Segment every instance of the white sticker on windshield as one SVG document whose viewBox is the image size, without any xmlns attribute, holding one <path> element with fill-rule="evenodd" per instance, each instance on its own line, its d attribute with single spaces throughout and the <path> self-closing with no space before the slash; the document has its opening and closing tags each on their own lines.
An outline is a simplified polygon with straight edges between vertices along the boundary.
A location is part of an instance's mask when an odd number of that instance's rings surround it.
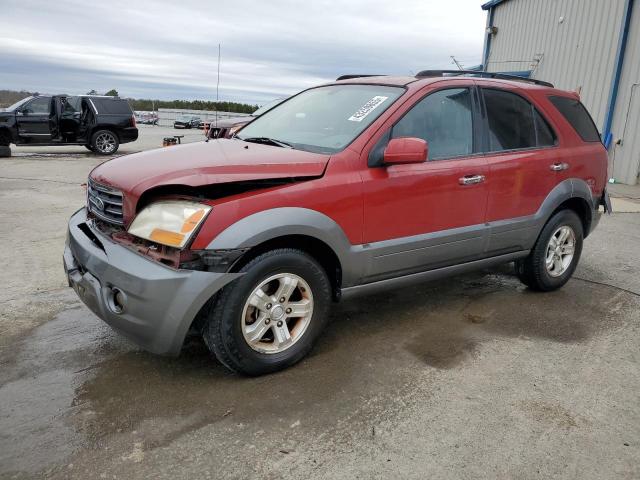
<svg viewBox="0 0 640 480">
<path fill-rule="evenodd" d="M 375 96 L 368 101 L 347 120 L 351 121 L 360 122 L 375 109 L 390 97 L 384 96 Z"/>
</svg>

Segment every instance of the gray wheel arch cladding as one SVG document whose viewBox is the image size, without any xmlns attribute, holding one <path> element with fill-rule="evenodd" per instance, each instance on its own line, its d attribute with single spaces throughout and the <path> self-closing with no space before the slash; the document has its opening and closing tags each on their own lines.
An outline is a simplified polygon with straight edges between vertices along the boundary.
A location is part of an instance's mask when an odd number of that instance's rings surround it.
<svg viewBox="0 0 640 480">
<path fill-rule="evenodd" d="M 334 220 L 322 213 L 311 209 L 296 207 L 280 207 L 255 213 L 240 220 L 225 229 L 207 246 L 207 250 L 217 250 L 255 247 L 267 241 L 280 237 L 292 235 L 302 235 L 312 237 L 325 243 L 334 251 L 341 264 L 343 276 L 343 283 L 348 285 L 359 278 L 358 263 L 351 252 L 353 248 L 341 227 Z M 212 215 L 215 222 L 215 206 Z"/>
<path fill-rule="evenodd" d="M 575 178 L 570 178 L 564 180 L 555 186 L 547 196 L 535 216 L 540 223 L 540 229 L 544 226 L 554 212 L 560 205 L 568 200 L 575 198 L 579 198 L 586 201 L 589 207 L 589 213 L 592 217 L 588 219 L 590 225 L 597 210 L 597 199 L 595 199 L 589 186 L 583 179 Z M 586 236 L 590 232 L 584 232 Z"/>
</svg>

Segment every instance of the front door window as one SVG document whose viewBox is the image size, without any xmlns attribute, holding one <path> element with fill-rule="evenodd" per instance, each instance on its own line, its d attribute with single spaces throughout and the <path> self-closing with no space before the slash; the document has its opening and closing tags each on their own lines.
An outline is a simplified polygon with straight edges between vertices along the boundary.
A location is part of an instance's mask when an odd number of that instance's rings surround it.
<svg viewBox="0 0 640 480">
<path fill-rule="evenodd" d="M 473 153 L 473 121 L 471 91 L 467 88 L 458 88 L 438 91 L 426 97 L 415 105 L 393 128 L 392 137 L 415 137 L 424 139 L 428 142 L 429 150 L 429 160 L 435 160 L 463 156 Z"/>
<path fill-rule="evenodd" d="M 49 115 L 51 106 L 51 98 L 45 97 L 38 97 L 30 102 L 22 109 L 23 113 L 34 115 Z"/>
</svg>

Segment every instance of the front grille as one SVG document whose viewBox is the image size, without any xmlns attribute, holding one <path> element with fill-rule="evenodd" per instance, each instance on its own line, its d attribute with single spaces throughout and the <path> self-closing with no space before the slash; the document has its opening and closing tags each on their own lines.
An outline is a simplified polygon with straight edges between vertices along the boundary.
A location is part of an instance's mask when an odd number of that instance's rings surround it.
<svg viewBox="0 0 640 480">
<path fill-rule="evenodd" d="M 123 225 L 123 195 L 119 190 L 106 186 L 100 184 L 90 179 L 88 179 L 87 202 L 88 209 L 93 215 L 106 222 L 117 225 Z"/>
</svg>

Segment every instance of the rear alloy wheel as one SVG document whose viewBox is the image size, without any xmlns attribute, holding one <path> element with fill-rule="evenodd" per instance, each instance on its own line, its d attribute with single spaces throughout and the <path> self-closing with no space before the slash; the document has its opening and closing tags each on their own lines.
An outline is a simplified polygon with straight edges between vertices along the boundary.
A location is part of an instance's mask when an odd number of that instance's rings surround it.
<svg viewBox="0 0 640 480">
<path fill-rule="evenodd" d="M 215 298 L 203 336 L 206 343 L 220 361 L 231 370 L 251 375 L 258 375 L 283 369 L 301 360 L 310 350 L 326 324 L 331 300 L 331 286 L 326 273 L 316 260 L 304 252 L 293 249 L 277 249 L 263 254 L 252 260 L 239 271 L 245 274 L 225 287 Z"/>
<path fill-rule="evenodd" d="M 575 233 L 571 227 L 565 225 L 558 228 L 552 235 L 547 245 L 545 266 L 548 274 L 552 277 L 558 277 L 565 273 L 572 263 L 575 251 L 576 238 Z"/>
<path fill-rule="evenodd" d="M 119 142 L 116 134 L 111 131 L 107 130 L 99 130 L 93 134 L 92 139 L 91 146 L 94 152 L 101 155 L 109 155 L 113 154 L 117 151 L 119 146 Z"/>
<path fill-rule="evenodd" d="M 562 287 L 571 277 L 577 266 L 581 253 L 583 242 L 583 227 L 580 218 L 572 210 L 560 210 L 546 224 L 528 257 L 521 260 L 516 261 L 516 272 L 521 281 L 533 290 L 544 291 L 551 291 Z"/>
</svg>

